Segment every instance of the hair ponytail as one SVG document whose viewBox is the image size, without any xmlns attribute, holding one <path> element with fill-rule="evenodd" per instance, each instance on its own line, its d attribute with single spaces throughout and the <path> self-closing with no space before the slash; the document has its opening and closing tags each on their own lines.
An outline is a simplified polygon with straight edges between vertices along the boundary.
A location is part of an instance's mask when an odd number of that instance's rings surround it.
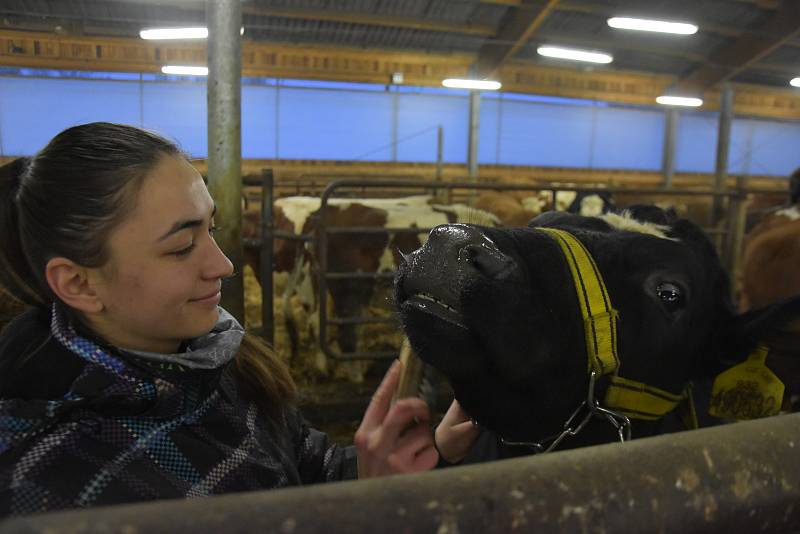
<svg viewBox="0 0 800 534">
<path fill-rule="evenodd" d="M 17 201 L 18 193 L 25 174 L 31 162 L 30 158 L 25 157 L 16 159 L 0 167 L 0 291 L 23 303 L 36 306 L 44 306 L 47 302 L 47 297 L 37 290 L 37 280 L 26 257 L 20 237 Z"/>
<path fill-rule="evenodd" d="M 235 361 L 234 372 L 254 397 L 265 401 L 268 411 L 274 417 L 279 415 L 284 408 L 292 404 L 296 396 L 296 386 L 286 365 L 268 344 L 260 338 L 252 334 L 246 333 L 243 339 Z"/>
</svg>

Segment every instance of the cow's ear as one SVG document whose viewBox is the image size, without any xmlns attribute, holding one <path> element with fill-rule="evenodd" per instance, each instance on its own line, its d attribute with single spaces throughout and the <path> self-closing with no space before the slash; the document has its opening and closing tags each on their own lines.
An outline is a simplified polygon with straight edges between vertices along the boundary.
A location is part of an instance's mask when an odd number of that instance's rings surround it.
<svg viewBox="0 0 800 534">
<path fill-rule="evenodd" d="M 758 344 L 766 345 L 769 349 L 766 364 L 785 384 L 800 382 L 800 296 L 798 296 L 763 308 L 749 311 L 734 317 L 727 331 L 722 351 L 719 355 L 722 366 L 727 367 L 742 362 Z"/>
<path fill-rule="evenodd" d="M 695 242 L 706 242 L 713 247 L 713 245 L 705 231 L 700 227 L 694 223 L 686 219 L 676 219 L 671 225 L 668 235 L 672 237 L 686 241 Z"/>
</svg>

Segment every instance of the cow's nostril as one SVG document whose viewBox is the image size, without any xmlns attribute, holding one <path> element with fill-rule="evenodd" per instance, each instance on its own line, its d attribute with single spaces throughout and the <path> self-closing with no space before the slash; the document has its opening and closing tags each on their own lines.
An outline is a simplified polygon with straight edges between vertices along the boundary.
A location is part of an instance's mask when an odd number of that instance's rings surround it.
<svg viewBox="0 0 800 534">
<path fill-rule="evenodd" d="M 467 260 L 472 261 L 480 254 L 480 245 L 468 245 L 462 248 L 461 255 L 462 258 Z"/>
<path fill-rule="evenodd" d="M 496 278 L 507 272 L 513 267 L 514 263 L 512 259 L 496 249 L 487 247 L 485 244 L 470 244 L 463 247 L 459 253 L 459 260 L 470 263 L 475 269 L 487 277 Z"/>
</svg>

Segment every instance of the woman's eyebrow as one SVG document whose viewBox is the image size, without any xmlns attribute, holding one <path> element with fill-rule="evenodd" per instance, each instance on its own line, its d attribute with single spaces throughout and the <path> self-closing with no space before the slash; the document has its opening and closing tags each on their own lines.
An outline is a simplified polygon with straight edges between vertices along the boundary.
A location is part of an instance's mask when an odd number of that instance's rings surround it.
<svg viewBox="0 0 800 534">
<path fill-rule="evenodd" d="M 157 240 L 159 242 L 164 240 L 175 233 L 188 228 L 192 228 L 200 226 L 204 224 L 204 220 L 198 219 L 188 219 L 184 220 L 180 220 L 173 224 L 169 230 Z M 210 217 L 211 219 L 215 216 L 217 209 L 216 203 L 214 205 Z"/>
</svg>

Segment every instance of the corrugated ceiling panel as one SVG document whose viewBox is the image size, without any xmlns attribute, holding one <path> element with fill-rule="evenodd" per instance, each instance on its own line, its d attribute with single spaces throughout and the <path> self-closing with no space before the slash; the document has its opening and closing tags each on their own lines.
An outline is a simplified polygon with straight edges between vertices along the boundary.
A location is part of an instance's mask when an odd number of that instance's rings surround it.
<svg viewBox="0 0 800 534">
<path fill-rule="evenodd" d="M 248 33 L 249 38 L 274 42 L 284 42 L 317 44 L 334 43 L 341 46 L 392 49 L 434 50 L 441 51 L 476 51 L 479 47 L 482 41 L 473 37 L 452 35 L 429 31 L 324 21 L 308 21 L 300 19 L 282 19 L 278 17 L 254 17 L 249 20 Z"/>
</svg>

